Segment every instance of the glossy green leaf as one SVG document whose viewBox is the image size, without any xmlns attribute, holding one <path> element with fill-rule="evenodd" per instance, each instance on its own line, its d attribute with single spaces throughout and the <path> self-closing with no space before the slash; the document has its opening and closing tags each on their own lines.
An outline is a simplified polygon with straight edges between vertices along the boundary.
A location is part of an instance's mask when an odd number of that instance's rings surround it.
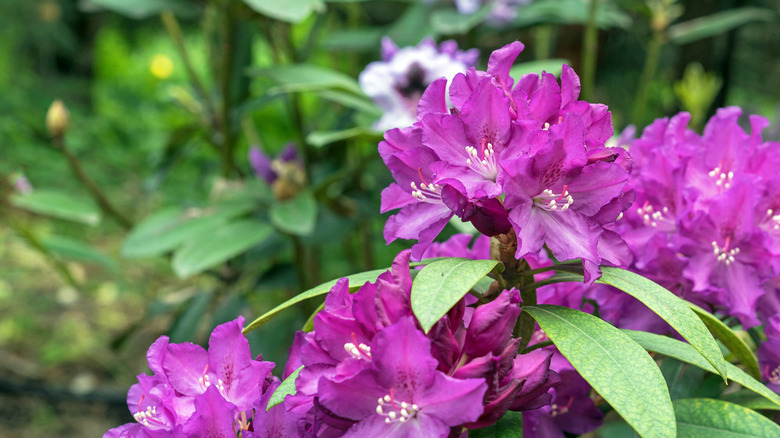
<svg viewBox="0 0 780 438">
<path fill-rule="evenodd" d="M 117 269 L 117 263 L 113 258 L 84 242 L 74 239 L 62 236 L 51 235 L 42 239 L 42 243 L 49 251 L 58 255 L 64 258 L 87 262 L 97 263 L 109 269 Z"/>
<path fill-rule="evenodd" d="M 674 402 L 674 411 L 677 421 L 678 437 L 685 438 L 699 438 L 703 437 L 718 438 L 743 438 L 747 437 L 764 438 L 775 438 L 780 437 L 780 426 L 758 413 L 742 406 L 720 400 L 708 399 L 682 399 Z"/>
<path fill-rule="evenodd" d="M 324 3 L 320 0 L 243 0 L 248 6 L 257 12 L 266 16 L 282 21 L 293 23 L 298 23 L 304 20 L 313 12 L 323 12 L 325 9 Z"/>
<path fill-rule="evenodd" d="M 232 203 L 200 209 L 190 209 L 182 211 L 178 208 L 170 208 L 162 210 L 151 215 L 136 225 L 123 242 L 120 252 L 123 257 L 132 258 L 140 258 L 156 256 L 175 250 L 188 241 L 198 240 L 225 225 L 230 219 L 245 214 L 254 208 L 254 203 L 250 201 Z"/>
<path fill-rule="evenodd" d="M 663 376 L 650 355 L 638 344 L 622 332 L 603 320 L 580 311 L 560 306 L 545 305 L 523 307 L 537 322 L 563 355 L 591 386 L 643 437 L 676 437 L 674 414 L 669 393 Z"/>
<path fill-rule="evenodd" d="M 193 16 L 197 11 L 190 2 L 183 0 L 82 0 L 79 5 L 81 9 L 90 12 L 94 11 L 100 8 L 104 8 L 111 11 L 134 19 L 142 19 L 166 11 L 172 11 L 178 15 L 189 16 Z"/>
<path fill-rule="evenodd" d="M 470 14 L 463 14 L 452 8 L 439 9 L 433 12 L 431 16 L 431 25 L 436 32 L 446 35 L 461 34 L 465 34 L 484 21 L 492 9 L 493 5 L 486 5 L 475 12 Z"/>
<path fill-rule="evenodd" d="M 284 302 L 252 321 L 243 331 L 245 334 L 263 325 L 279 313 L 288 308 L 304 300 L 327 294 L 340 278 L 319 285 L 307 290 Z M 389 269 L 385 268 L 363 272 L 343 277 L 347 279 L 350 285 L 350 291 L 354 291 L 360 288 L 364 284 L 368 282 L 374 282 L 380 275 Z M 435 262 L 443 259 L 439 258 L 423 259 L 419 262 L 410 263 L 410 267 L 420 266 Z"/>
<path fill-rule="evenodd" d="M 523 75 L 532 73 L 539 74 L 544 71 L 552 74 L 558 77 L 562 74 L 562 65 L 570 62 L 565 59 L 547 59 L 545 60 L 533 61 L 520 63 L 513 66 L 510 71 L 510 76 L 516 80 L 519 80 Z"/>
<path fill-rule="evenodd" d="M 283 402 L 285 397 L 288 395 L 293 395 L 297 393 L 295 382 L 300 372 L 304 367 L 302 365 L 288 376 L 276 389 L 268 401 L 267 410 L 268 411 L 275 406 Z"/>
<path fill-rule="evenodd" d="M 468 437 L 471 438 L 522 438 L 523 434 L 523 429 L 522 412 L 507 411 L 497 422 L 490 426 L 474 430 L 469 430 Z"/>
<path fill-rule="evenodd" d="M 215 266 L 240 254 L 267 238 L 272 233 L 272 228 L 267 224 L 254 220 L 241 220 L 241 221 L 225 224 L 198 239 L 193 240 L 186 243 L 174 253 L 172 264 L 174 272 L 181 278 L 185 278 Z"/>
<path fill-rule="evenodd" d="M 336 284 L 339 278 L 317 286 L 301 293 L 279 305 L 254 320 L 243 330 L 245 334 L 263 325 L 279 313 L 284 310 L 302 301 L 328 293 L 332 287 Z M 366 283 L 375 281 L 383 273 L 388 269 L 377 269 L 343 277 L 348 279 L 350 286 L 350 290 L 356 289 Z"/>
<path fill-rule="evenodd" d="M 316 91 L 330 89 L 337 89 L 347 91 L 355 94 L 362 95 L 360 87 L 356 80 L 340 72 L 312 64 L 296 64 L 294 65 L 283 65 L 260 69 L 250 69 L 249 74 L 257 76 L 267 77 L 278 85 L 268 92 L 271 93 L 300 92 L 307 91 Z"/>
<path fill-rule="evenodd" d="M 37 190 L 28 194 L 15 194 L 11 196 L 11 203 L 16 207 L 35 213 L 55 218 L 92 225 L 99 224 L 101 217 L 101 213 L 97 206 L 93 203 L 91 199 L 59 192 L 41 190 Z"/>
<path fill-rule="evenodd" d="M 749 23 L 759 21 L 771 21 L 777 19 L 777 14 L 770 9 L 754 7 L 743 7 L 726 10 L 673 25 L 668 28 L 668 35 L 671 42 L 678 44 L 685 44 L 699 40 L 723 34 L 731 30 Z"/>
<path fill-rule="evenodd" d="M 624 329 L 623 332 L 647 350 L 651 351 L 683 361 L 701 368 L 709 372 L 717 374 L 716 370 L 696 352 L 694 348 L 688 344 L 675 339 L 646 332 L 629 330 Z M 764 384 L 757 380 L 741 369 L 727 362 L 727 370 L 729 379 L 738 383 L 744 387 L 751 390 L 777 405 L 776 409 L 780 409 L 780 396 L 766 387 Z"/>
<path fill-rule="evenodd" d="M 745 368 L 750 375 L 757 379 L 761 378 L 758 361 L 755 355 L 748 345 L 738 335 L 715 316 L 705 310 L 689 302 L 688 305 L 702 320 L 713 335 L 725 345 L 734 356 Z"/>
<path fill-rule="evenodd" d="M 767 410 L 780 411 L 780 406 L 778 403 L 770 401 L 766 398 L 755 394 L 754 392 L 747 390 L 742 390 L 732 393 L 722 394 L 719 399 L 740 405 L 753 410 Z"/>
<path fill-rule="evenodd" d="M 477 260 L 458 258 L 448 258 L 427 265 L 422 269 L 414 280 L 411 292 L 411 305 L 414 313 L 426 333 L 482 278 L 486 276 L 499 262 L 495 260 Z"/>
<path fill-rule="evenodd" d="M 269 213 L 271 222 L 275 227 L 281 231 L 291 234 L 302 236 L 310 235 L 313 231 L 315 226 L 317 215 L 317 202 L 310 191 L 305 191 L 288 200 L 278 202 L 272 206 Z"/>
<path fill-rule="evenodd" d="M 322 37 L 321 42 L 322 47 L 328 50 L 341 51 L 370 52 L 374 54 L 378 53 L 382 37 L 385 29 L 374 27 L 353 29 L 335 29 Z"/>
<path fill-rule="evenodd" d="M 623 269 L 611 267 L 602 267 L 602 275 L 596 282 L 611 285 L 635 297 L 668 323 L 716 368 L 725 381 L 727 377 L 726 370 L 726 362 L 716 342 L 699 317 L 689 308 L 688 303 L 654 282 L 639 275 Z"/>
<path fill-rule="evenodd" d="M 319 97 L 338 103 L 352 109 L 369 114 L 373 117 L 379 118 L 384 112 L 372 101 L 363 96 L 358 95 L 337 90 L 324 90 L 317 93 Z"/>
</svg>

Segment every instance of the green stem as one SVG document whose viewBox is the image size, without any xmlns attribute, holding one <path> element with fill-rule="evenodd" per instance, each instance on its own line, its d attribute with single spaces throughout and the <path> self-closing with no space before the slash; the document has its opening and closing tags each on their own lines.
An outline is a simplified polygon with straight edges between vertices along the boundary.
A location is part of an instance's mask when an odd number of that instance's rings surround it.
<svg viewBox="0 0 780 438">
<path fill-rule="evenodd" d="M 520 338 L 520 344 L 517 351 L 523 351 L 527 346 L 533 335 L 535 327 L 535 321 L 528 312 L 522 312 L 515 327 L 514 336 L 516 338 Z M 522 305 L 537 305 L 537 296 L 536 289 L 521 292 Z"/>
<path fill-rule="evenodd" d="M 524 354 L 534 350 L 546 347 L 552 345 L 554 345 L 552 341 L 548 340 L 548 341 L 541 342 L 527 348 L 523 351 Z"/>
<path fill-rule="evenodd" d="M 169 35 L 173 41 L 181 58 L 190 81 L 206 107 L 208 123 L 213 124 L 213 120 L 215 112 L 213 103 L 210 95 L 196 73 L 185 45 L 182 30 L 174 14 L 169 11 L 161 12 L 161 18 L 166 29 Z"/>
<path fill-rule="evenodd" d="M 552 50 L 553 26 L 548 24 L 543 24 L 535 27 L 535 36 L 534 55 L 535 59 L 540 60 L 549 59 L 551 56 Z"/>
<path fill-rule="evenodd" d="M 641 76 L 632 115 L 632 122 L 640 126 L 643 124 L 648 91 L 650 83 L 654 78 L 658 67 L 661 50 L 663 46 L 663 33 L 656 31 L 653 35 L 649 43 L 644 66 Z"/>
<path fill-rule="evenodd" d="M 235 138 L 231 116 L 232 103 L 231 82 L 235 56 L 234 45 L 234 40 L 236 24 L 232 17 L 229 9 L 223 10 L 222 60 L 220 76 L 220 88 L 222 103 L 220 110 L 220 122 L 223 140 L 221 145 L 222 157 L 222 172 L 223 176 L 228 177 L 232 174 L 235 167 L 234 162 L 234 150 Z"/>
<path fill-rule="evenodd" d="M 86 173 L 78 160 L 67 148 L 64 143 L 64 139 L 61 135 L 52 139 L 53 146 L 62 152 L 66 158 L 72 171 L 80 182 L 85 186 L 96 201 L 103 212 L 109 216 L 113 217 L 124 229 L 128 230 L 133 227 L 132 221 L 118 210 L 109 200 L 103 192 L 89 177 Z"/>
<path fill-rule="evenodd" d="M 581 94 L 581 99 L 586 100 L 591 99 L 595 80 L 595 71 L 598 48 L 598 29 L 596 23 L 597 12 L 599 0 L 590 0 L 588 15 L 586 26 L 583 33 L 582 60 L 583 64 Z"/>
<path fill-rule="evenodd" d="M 9 226 L 33 248 L 48 260 L 48 261 L 68 284 L 78 290 L 81 289 L 79 284 L 73 277 L 66 265 L 48 250 L 33 232 L 22 223 L 10 217 L 7 217 L 7 222 Z"/>
</svg>

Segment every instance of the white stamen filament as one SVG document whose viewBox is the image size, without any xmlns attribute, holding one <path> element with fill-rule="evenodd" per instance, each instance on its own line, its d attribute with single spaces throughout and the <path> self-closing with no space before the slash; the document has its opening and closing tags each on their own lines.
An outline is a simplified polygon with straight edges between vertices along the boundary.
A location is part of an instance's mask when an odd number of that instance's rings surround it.
<svg viewBox="0 0 780 438">
<path fill-rule="evenodd" d="M 558 210 L 565 211 L 574 203 L 573 197 L 569 193 L 565 186 L 562 193 L 558 194 L 549 189 L 545 189 L 542 193 L 534 197 L 534 201 L 543 209 L 549 211 L 554 211 Z"/>
<path fill-rule="evenodd" d="M 726 171 L 719 165 L 707 174 L 712 178 L 716 180 L 716 186 L 721 187 L 728 190 L 731 186 L 731 182 L 735 176 L 733 171 L 724 172 Z"/>
<path fill-rule="evenodd" d="M 469 157 L 466 161 L 467 165 L 476 172 L 480 174 L 487 179 L 495 182 L 497 177 L 498 167 L 495 157 L 495 152 L 492 143 L 483 143 L 482 152 L 482 158 L 479 157 L 479 151 L 476 147 L 466 146 L 465 149 Z"/>
<path fill-rule="evenodd" d="M 715 240 L 711 242 L 713 249 L 713 254 L 715 255 L 718 262 L 724 262 L 727 266 L 735 262 L 735 256 L 741 252 L 739 248 L 737 247 L 730 249 L 728 248 L 729 244 L 729 240 L 727 239 L 726 243 L 722 249 Z"/>
<path fill-rule="evenodd" d="M 662 227 L 668 231 L 673 231 L 676 227 L 676 225 L 674 217 L 668 214 L 670 209 L 666 206 L 663 206 L 660 210 L 656 210 L 653 206 L 646 202 L 642 207 L 637 208 L 637 213 L 642 219 L 645 225 L 655 228 Z"/>
<path fill-rule="evenodd" d="M 354 343 L 350 342 L 344 345 L 344 350 L 354 358 L 359 359 L 368 360 L 372 359 L 370 346 L 362 343 L 356 346 Z"/>
<path fill-rule="evenodd" d="M 419 406 L 415 404 L 405 402 L 397 403 L 392 395 L 389 394 L 377 400 L 376 414 L 386 417 L 385 418 L 385 423 L 390 424 L 397 421 L 403 423 L 410 419 L 414 418 L 419 410 Z"/>
<path fill-rule="evenodd" d="M 435 203 L 441 203 L 441 186 L 437 184 L 431 184 L 421 183 L 419 188 L 415 182 L 411 182 L 412 194 L 413 197 L 422 202 Z"/>
</svg>

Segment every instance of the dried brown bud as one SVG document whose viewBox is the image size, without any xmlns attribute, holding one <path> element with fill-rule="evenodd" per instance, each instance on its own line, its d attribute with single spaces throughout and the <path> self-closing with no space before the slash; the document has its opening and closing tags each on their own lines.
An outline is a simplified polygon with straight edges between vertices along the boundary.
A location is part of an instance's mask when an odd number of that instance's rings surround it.
<svg viewBox="0 0 780 438">
<path fill-rule="evenodd" d="M 69 112 L 64 103 L 58 99 L 53 102 L 49 108 L 46 115 L 46 126 L 49 133 L 52 137 L 61 137 L 67 129 L 69 122 Z"/>
</svg>

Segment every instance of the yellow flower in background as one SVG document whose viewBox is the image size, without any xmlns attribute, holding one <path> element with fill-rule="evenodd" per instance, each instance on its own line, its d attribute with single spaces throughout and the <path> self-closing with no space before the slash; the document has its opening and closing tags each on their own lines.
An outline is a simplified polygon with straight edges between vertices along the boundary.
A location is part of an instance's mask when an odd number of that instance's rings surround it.
<svg viewBox="0 0 780 438">
<path fill-rule="evenodd" d="M 150 71 L 152 75 L 159 79 L 166 79 L 171 76 L 173 71 L 174 67 L 173 61 L 167 56 L 163 54 L 158 54 L 153 57 L 150 67 Z"/>
</svg>

